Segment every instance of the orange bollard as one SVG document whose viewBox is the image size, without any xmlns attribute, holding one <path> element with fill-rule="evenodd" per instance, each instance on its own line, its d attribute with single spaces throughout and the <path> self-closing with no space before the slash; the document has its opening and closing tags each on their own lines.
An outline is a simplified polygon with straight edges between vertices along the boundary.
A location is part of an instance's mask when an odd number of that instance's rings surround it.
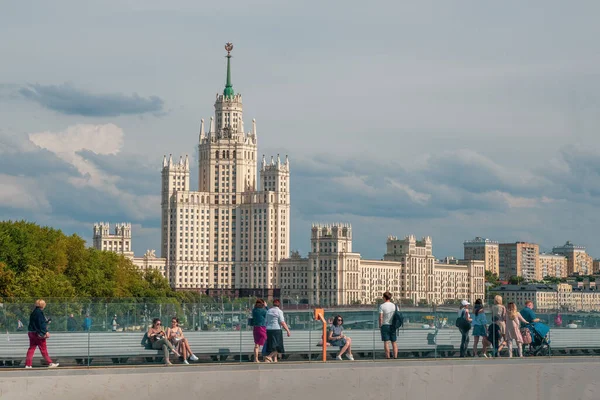
<svg viewBox="0 0 600 400">
<path fill-rule="evenodd" d="M 322 350 L 322 361 L 326 363 L 327 355 L 327 324 L 326 320 L 324 316 L 324 309 L 320 308 L 318 308 L 314 310 L 314 319 L 317 320 L 321 320 L 323 323 Z"/>
</svg>

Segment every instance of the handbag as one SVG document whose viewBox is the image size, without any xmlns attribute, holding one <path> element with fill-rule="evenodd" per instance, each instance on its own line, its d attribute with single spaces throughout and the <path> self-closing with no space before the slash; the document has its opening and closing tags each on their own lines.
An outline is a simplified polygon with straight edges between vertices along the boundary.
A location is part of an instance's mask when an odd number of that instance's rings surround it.
<svg viewBox="0 0 600 400">
<path fill-rule="evenodd" d="M 530 330 L 527 328 L 521 328 L 521 330 L 520 330 L 523 340 L 523 344 L 531 344 L 532 342 L 532 338 Z"/>
<path fill-rule="evenodd" d="M 471 328 L 471 324 L 466 318 L 466 312 L 463 312 L 456 320 L 455 325 L 460 330 L 464 332 L 468 332 Z"/>
</svg>

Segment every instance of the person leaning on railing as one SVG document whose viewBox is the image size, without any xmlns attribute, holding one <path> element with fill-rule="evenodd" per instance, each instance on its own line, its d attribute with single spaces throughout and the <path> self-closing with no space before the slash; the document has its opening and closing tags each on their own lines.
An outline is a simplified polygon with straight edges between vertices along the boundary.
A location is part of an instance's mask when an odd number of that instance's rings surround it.
<svg viewBox="0 0 600 400">
<path fill-rule="evenodd" d="M 156 350 L 163 349 L 164 359 L 165 365 L 172 365 L 169 359 L 169 350 L 171 350 L 178 358 L 180 355 L 174 348 L 167 338 L 163 329 L 159 318 L 154 318 L 152 322 L 152 326 L 148 329 L 147 335 L 149 340 L 152 345 L 152 348 Z"/>
</svg>

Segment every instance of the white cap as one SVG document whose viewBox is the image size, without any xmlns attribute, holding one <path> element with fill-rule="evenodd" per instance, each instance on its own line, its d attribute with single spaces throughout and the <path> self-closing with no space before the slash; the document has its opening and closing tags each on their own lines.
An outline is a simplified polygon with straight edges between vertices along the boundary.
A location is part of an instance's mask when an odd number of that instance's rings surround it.
<svg viewBox="0 0 600 400">
<path fill-rule="evenodd" d="M 466 300 L 462 300 L 461 303 L 462 306 L 466 306 L 471 304 Z"/>
</svg>

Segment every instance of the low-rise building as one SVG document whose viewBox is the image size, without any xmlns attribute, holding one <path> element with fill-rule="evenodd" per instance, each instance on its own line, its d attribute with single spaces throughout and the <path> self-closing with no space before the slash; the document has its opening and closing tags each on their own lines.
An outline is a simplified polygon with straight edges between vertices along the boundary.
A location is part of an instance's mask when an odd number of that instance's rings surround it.
<svg viewBox="0 0 600 400">
<path fill-rule="evenodd" d="M 410 299 L 414 303 L 441 304 L 450 300 L 467 299 L 472 302 L 478 298 L 484 298 L 485 261 L 481 260 L 456 261 L 451 264 L 436 263 L 432 250 L 432 241 L 429 236 L 417 241 L 413 234 L 401 239 L 393 236 L 387 237 L 387 250 L 382 260 L 370 260 L 362 259 L 360 254 L 352 251 L 352 227 L 348 224 L 336 224 L 332 225 L 314 225 L 311 230 L 311 251 L 306 259 L 297 254 L 280 262 L 282 297 L 289 302 L 328 305 L 371 304 L 381 299 L 382 292 L 389 291 L 395 299 Z"/>
<path fill-rule="evenodd" d="M 529 300 L 533 301 L 536 311 L 544 312 L 551 311 L 600 311 L 600 292 L 591 287 L 574 287 L 568 283 L 552 284 L 553 285 L 538 284 L 516 285 L 504 285 L 494 289 L 492 295 L 498 294 L 502 296 L 506 305 L 510 302 L 514 302 L 519 309 L 525 306 L 525 302 Z"/>
</svg>

